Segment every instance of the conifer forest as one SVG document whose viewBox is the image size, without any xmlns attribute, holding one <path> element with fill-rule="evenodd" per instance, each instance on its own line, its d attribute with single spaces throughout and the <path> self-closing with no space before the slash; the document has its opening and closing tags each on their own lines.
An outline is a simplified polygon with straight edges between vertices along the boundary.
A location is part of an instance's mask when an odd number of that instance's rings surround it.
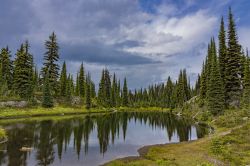
<svg viewBox="0 0 250 166">
<path fill-rule="evenodd" d="M 62 54 L 65 44 L 59 44 L 66 38 L 59 29 L 52 29 L 44 42 L 39 44 L 42 49 L 42 61 L 38 60 L 31 41 L 37 41 L 28 39 L 21 42 L 16 51 L 9 43 L 5 43 L 0 52 L 0 165 L 12 166 L 49 165 L 85 165 L 89 166 L 96 165 L 124 166 L 129 165 L 147 166 L 188 165 L 201 166 L 220 165 L 250 165 L 250 59 L 246 45 L 241 44 L 240 32 L 241 19 L 237 19 L 241 13 L 227 6 L 226 14 L 221 13 L 222 15 L 216 25 L 218 30 L 206 43 L 204 58 L 198 73 L 192 76 L 189 67 L 178 69 L 176 76 L 165 75 L 164 81 L 152 81 L 145 87 L 143 81 L 140 87 L 132 86 L 135 81 L 130 78 L 135 78 L 143 72 L 134 73 L 136 77 L 131 77 L 134 72 L 128 72 L 124 75 L 107 65 L 98 73 L 90 69 L 88 60 L 85 61 L 85 55 L 81 55 L 79 65 L 75 65 L 73 70 L 71 62 L 63 58 Z M 142 8 L 152 15 L 167 8 L 157 10 Z M 93 75 L 100 75 L 99 82 L 93 79 Z M 155 21 L 151 20 L 140 26 L 146 26 Z M 109 34 L 103 34 L 103 40 Z M 133 32 L 127 29 L 123 27 L 126 32 Z M 185 34 L 190 30 L 184 28 Z M 132 65 L 125 69 L 129 71 Z M 105 20 L 107 16 L 100 16 Z M 110 23 L 110 27 L 117 26 Z M 167 65 L 164 70 L 169 70 Z M 177 20 L 171 22 L 171 26 Z M 133 62 L 133 58 L 127 61 Z M 191 22 L 188 27 L 192 28 Z M 133 17 L 140 17 L 138 14 Z M 168 19 L 161 16 L 161 19 Z M 196 61 L 194 56 L 192 61 Z"/>
</svg>

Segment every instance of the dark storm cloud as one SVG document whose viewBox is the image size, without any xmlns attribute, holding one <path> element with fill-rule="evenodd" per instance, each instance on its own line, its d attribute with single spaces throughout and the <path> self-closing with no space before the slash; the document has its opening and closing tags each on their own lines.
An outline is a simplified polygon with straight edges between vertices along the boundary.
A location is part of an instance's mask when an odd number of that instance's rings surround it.
<svg viewBox="0 0 250 166">
<path fill-rule="evenodd" d="M 93 42 L 89 43 L 89 42 L 85 44 L 72 45 L 66 44 L 62 44 L 61 50 L 62 58 L 66 60 L 77 61 L 83 61 L 93 63 L 97 63 L 106 65 L 110 64 L 121 65 L 132 65 L 145 64 L 149 64 L 160 63 L 160 61 L 155 61 L 151 59 L 143 57 L 138 54 L 134 54 L 126 52 L 119 50 L 112 46 L 105 45 L 98 42 Z"/>
</svg>

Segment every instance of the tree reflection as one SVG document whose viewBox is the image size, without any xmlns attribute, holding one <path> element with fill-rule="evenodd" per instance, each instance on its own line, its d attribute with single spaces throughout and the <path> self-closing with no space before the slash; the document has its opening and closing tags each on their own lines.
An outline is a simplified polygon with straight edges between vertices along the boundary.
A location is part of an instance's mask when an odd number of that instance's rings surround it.
<svg viewBox="0 0 250 166">
<path fill-rule="evenodd" d="M 74 118 L 67 120 L 56 121 L 50 120 L 38 122 L 34 121 L 27 123 L 23 123 L 4 126 L 7 130 L 9 141 L 0 147 L 2 149 L 7 149 L 7 151 L 0 151 L 0 164 L 12 166 L 21 165 L 27 165 L 26 162 L 29 152 L 23 152 L 19 150 L 24 146 L 34 147 L 35 157 L 36 155 L 37 165 L 41 165 L 46 166 L 52 164 L 54 161 L 56 153 L 59 159 L 61 159 L 64 152 L 72 141 L 75 152 L 79 157 L 83 148 L 86 156 L 88 150 L 90 134 L 96 131 L 99 143 L 100 153 L 103 154 L 108 150 L 109 144 L 113 144 L 120 135 L 120 129 L 124 140 L 126 140 L 126 135 L 128 128 L 129 121 L 134 121 L 134 123 L 151 126 L 152 130 L 159 128 L 166 130 L 168 136 L 168 140 L 171 140 L 174 135 L 178 135 L 179 141 L 186 141 L 190 139 L 192 127 L 196 129 L 197 137 L 199 138 L 203 136 L 206 128 L 197 125 L 193 125 L 191 121 L 174 116 L 174 115 L 162 112 L 125 112 L 121 113 L 120 112 L 102 115 L 89 115 L 79 118 Z"/>
</svg>

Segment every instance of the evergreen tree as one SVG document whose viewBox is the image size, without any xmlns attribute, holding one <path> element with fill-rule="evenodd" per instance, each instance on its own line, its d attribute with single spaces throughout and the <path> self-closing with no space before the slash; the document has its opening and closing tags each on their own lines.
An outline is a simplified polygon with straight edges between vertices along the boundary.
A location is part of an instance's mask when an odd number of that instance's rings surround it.
<svg viewBox="0 0 250 166">
<path fill-rule="evenodd" d="M 85 97 L 85 77 L 83 63 L 82 63 L 80 67 L 79 78 L 78 77 L 79 85 L 79 94 L 81 97 Z"/>
<path fill-rule="evenodd" d="M 91 78 L 89 72 L 86 78 L 86 99 L 85 97 L 86 101 L 85 100 L 86 103 L 86 109 L 90 109 L 91 107 Z"/>
<path fill-rule="evenodd" d="M 242 106 L 246 108 L 248 108 L 250 104 L 250 71 L 249 60 L 247 56 L 247 60 L 245 62 L 244 71 L 243 86 L 244 87 L 243 91 Z"/>
<path fill-rule="evenodd" d="M 67 91 L 66 92 L 67 84 L 67 72 L 66 65 L 65 61 L 64 61 L 60 77 L 60 94 L 62 97 L 66 97 Z"/>
<path fill-rule="evenodd" d="M 43 88 L 43 99 L 42 106 L 46 108 L 54 107 L 53 106 L 53 98 L 51 94 L 50 83 L 49 78 L 49 74 L 46 74 L 44 79 Z"/>
<path fill-rule="evenodd" d="M 13 80 L 13 64 L 11 60 L 11 55 L 9 50 L 7 46 L 6 48 L 2 48 L 0 55 L 1 71 L 1 78 L 6 81 L 7 81 L 8 89 L 10 90 L 12 88 Z"/>
<path fill-rule="evenodd" d="M 201 76 L 200 87 L 200 95 L 201 99 L 205 99 L 206 97 L 207 87 L 207 85 L 206 80 L 207 82 L 206 77 L 206 73 L 205 68 L 206 70 L 205 65 L 203 61 Z"/>
<path fill-rule="evenodd" d="M 124 80 L 123 90 L 122 97 L 123 106 L 128 106 L 128 90 L 126 78 Z"/>
<path fill-rule="evenodd" d="M 165 87 L 166 91 L 166 98 L 165 96 L 166 100 L 166 105 L 169 109 L 171 106 L 171 97 L 173 94 L 173 85 L 172 81 L 170 77 L 168 77 L 167 84 L 166 85 L 166 89 Z"/>
<path fill-rule="evenodd" d="M 111 86 L 110 75 L 108 69 L 106 69 L 104 73 L 104 77 L 105 83 L 104 81 L 105 89 L 105 93 L 104 91 L 105 97 L 105 105 L 108 107 L 112 106 L 111 105 Z"/>
<path fill-rule="evenodd" d="M 240 68 L 240 53 L 237 35 L 236 32 L 236 28 L 232 12 L 230 7 L 229 12 L 229 16 L 228 35 L 228 40 L 227 55 L 225 71 L 225 84 L 226 100 L 227 104 L 230 104 L 235 103 L 232 105 L 236 106 L 239 106 L 239 100 L 241 93 L 241 85 L 239 72 Z"/>
<path fill-rule="evenodd" d="M 116 107 L 116 102 L 117 104 L 116 98 L 117 100 L 116 96 L 117 98 L 116 92 L 117 94 L 117 82 L 116 77 L 114 72 L 113 78 L 111 92 L 112 90 L 111 96 L 111 100 L 113 108 L 114 107 Z"/>
<path fill-rule="evenodd" d="M 104 106 L 105 91 L 105 81 L 104 70 L 102 70 L 101 81 L 100 79 L 98 94 L 98 103 L 103 106 Z"/>
<path fill-rule="evenodd" d="M 58 54 L 59 47 L 58 45 L 56 36 L 54 32 L 49 36 L 49 41 L 48 39 L 45 43 L 45 47 L 47 51 L 45 53 L 43 66 L 42 71 L 43 77 L 45 77 L 46 72 L 48 75 L 51 88 L 51 93 L 54 95 L 58 95 L 59 91 L 59 86 L 58 82 L 59 74 L 59 66 L 57 63 L 59 59 L 59 52 Z"/>
<path fill-rule="evenodd" d="M 176 96 L 177 94 L 176 98 L 177 96 L 176 100 L 177 98 L 177 105 L 181 107 L 183 106 L 185 99 L 184 83 L 183 82 L 183 72 L 181 69 L 178 79 L 176 92 L 177 92 Z"/>
<path fill-rule="evenodd" d="M 76 80 L 75 93 L 76 96 L 79 96 L 79 77 L 77 72 Z"/>
<path fill-rule="evenodd" d="M 71 85 L 72 86 L 70 73 L 66 79 L 66 86 L 65 84 L 66 88 L 65 86 L 65 92 L 66 94 L 65 95 L 68 100 L 69 102 L 70 100 L 72 95 L 71 91 L 72 93 L 72 89 Z"/>
<path fill-rule="evenodd" d="M 219 61 L 220 71 L 223 83 L 223 87 L 225 84 L 225 71 L 227 60 L 226 62 L 227 58 L 226 55 L 227 55 L 226 38 L 225 30 L 224 25 L 224 21 L 222 16 L 221 21 L 219 36 Z"/>
<path fill-rule="evenodd" d="M 208 105 L 208 109 L 212 114 L 216 115 L 223 111 L 224 105 L 224 92 L 222 80 L 220 73 L 219 65 L 217 61 L 216 51 L 213 51 L 212 53 L 212 57 L 211 72 L 208 85 L 207 98 Z M 212 43 L 211 48 L 212 46 L 212 50 L 216 50 L 215 45 L 215 43 Z"/>
<path fill-rule="evenodd" d="M 27 41 L 26 43 L 21 45 L 20 49 L 17 51 L 16 58 L 14 62 L 14 81 L 15 93 L 21 97 L 22 98 L 29 99 L 32 97 L 33 87 L 33 63 L 33 56 L 28 52 L 29 45 Z"/>
</svg>

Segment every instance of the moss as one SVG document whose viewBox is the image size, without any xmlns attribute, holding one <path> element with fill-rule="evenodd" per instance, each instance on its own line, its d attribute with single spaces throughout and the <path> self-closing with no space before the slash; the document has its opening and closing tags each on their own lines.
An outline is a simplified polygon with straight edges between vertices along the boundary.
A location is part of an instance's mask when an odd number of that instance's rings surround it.
<svg viewBox="0 0 250 166">
<path fill-rule="evenodd" d="M 4 129 L 0 128 L 0 140 L 4 138 L 5 136 L 6 138 L 6 133 Z"/>
</svg>

